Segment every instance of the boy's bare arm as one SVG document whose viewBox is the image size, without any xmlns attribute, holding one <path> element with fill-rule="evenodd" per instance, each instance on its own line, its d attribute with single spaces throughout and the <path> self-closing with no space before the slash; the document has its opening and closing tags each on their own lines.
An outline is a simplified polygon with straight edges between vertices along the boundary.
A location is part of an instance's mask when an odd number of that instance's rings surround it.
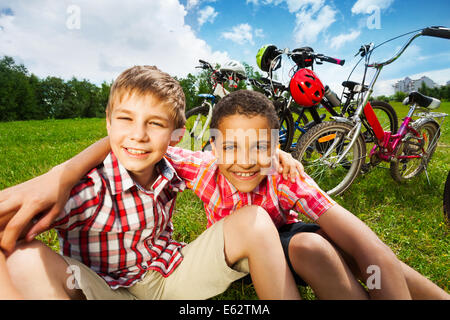
<svg viewBox="0 0 450 320">
<path fill-rule="evenodd" d="M 363 222 L 347 210 L 336 203 L 335 205 L 322 214 L 316 222 L 320 225 L 322 229 L 330 239 L 333 242 L 345 252 L 354 258 L 359 268 L 362 275 L 366 278 L 372 275 L 373 270 L 379 270 L 379 274 L 381 287 L 369 291 L 372 298 L 389 299 L 411 299 L 405 279 L 402 271 L 400 262 L 388 246 L 384 244 L 372 230 Z"/>
<path fill-rule="evenodd" d="M 101 163 L 110 151 L 109 138 L 106 137 L 90 146 L 79 154 L 67 161 L 53 168 L 48 172 L 23 183 L 0 191 L 0 232 L 0 246 L 7 254 L 13 251 L 16 242 L 25 229 L 30 228 L 26 235 L 26 240 L 30 241 L 38 234 L 46 230 L 58 216 L 68 199 L 71 190 L 84 175 L 91 169 Z"/>
</svg>

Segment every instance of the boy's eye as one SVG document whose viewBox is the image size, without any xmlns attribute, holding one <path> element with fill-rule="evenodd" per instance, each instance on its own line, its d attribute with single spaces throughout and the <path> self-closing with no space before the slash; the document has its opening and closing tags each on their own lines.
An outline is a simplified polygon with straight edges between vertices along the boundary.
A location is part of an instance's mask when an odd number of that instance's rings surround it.
<svg viewBox="0 0 450 320">
<path fill-rule="evenodd" d="M 129 121 L 133 120 L 129 117 L 125 117 L 121 116 L 123 117 L 119 117 L 116 119 L 122 120 Z"/>
<path fill-rule="evenodd" d="M 228 151 L 234 150 L 235 146 L 234 148 L 234 145 L 225 145 L 223 148 L 223 150 Z"/>
<path fill-rule="evenodd" d="M 159 122 L 151 121 L 150 120 L 149 124 L 152 125 L 160 127 L 163 127 L 163 124 Z"/>
<path fill-rule="evenodd" d="M 257 146 L 258 150 L 265 151 L 269 150 L 268 149 L 268 146 L 265 144 L 258 144 Z"/>
</svg>

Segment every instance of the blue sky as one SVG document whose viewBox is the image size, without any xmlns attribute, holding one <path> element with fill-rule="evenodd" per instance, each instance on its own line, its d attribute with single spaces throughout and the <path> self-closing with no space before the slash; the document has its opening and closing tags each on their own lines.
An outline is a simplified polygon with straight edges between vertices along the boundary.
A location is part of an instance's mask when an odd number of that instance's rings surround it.
<svg viewBox="0 0 450 320">
<path fill-rule="evenodd" d="M 397 35 L 431 25 L 450 26 L 450 1 L 438 0 L 423 1 L 377 0 L 138 0 L 124 2 L 117 0 L 62 0 L 58 1 L 42 0 L 27 1 L 23 0 L 8 1 L 0 0 L 0 55 L 10 55 L 40 77 L 52 76 L 85 78 L 96 83 L 113 80 L 123 69 L 135 64 L 154 64 L 173 75 L 184 76 L 189 72 L 194 73 L 198 59 L 221 63 L 229 59 L 244 61 L 256 68 L 255 57 L 259 47 L 268 43 L 274 44 L 280 48 L 313 47 L 315 51 L 346 60 L 345 67 L 324 64 L 315 68 L 322 80 L 337 91 L 341 90 L 340 83 L 345 80 L 357 60 L 354 56 L 361 44 L 371 42 L 378 44 Z M 409 76 L 416 77 L 427 75 L 442 85 L 450 79 L 450 41 L 436 38 L 422 37 L 414 42 L 400 59 L 383 70 L 378 82 L 376 94 L 392 94 L 392 85 L 396 80 Z M 408 39 L 404 37 L 379 48 L 373 56 L 375 60 L 388 58 Z M 353 80 L 359 80 L 362 71 L 359 67 L 354 74 Z"/>
</svg>

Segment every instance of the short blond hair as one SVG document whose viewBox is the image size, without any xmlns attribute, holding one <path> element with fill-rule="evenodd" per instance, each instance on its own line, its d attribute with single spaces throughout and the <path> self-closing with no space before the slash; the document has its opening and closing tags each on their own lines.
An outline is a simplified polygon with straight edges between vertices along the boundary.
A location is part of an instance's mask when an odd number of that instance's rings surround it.
<svg viewBox="0 0 450 320">
<path fill-rule="evenodd" d="M 124 97 L 133 94 L 137 94 L 142 96 L 151 95 L 156 97 L 163 103 L 167 104 L 170 116 L 174 123 L 175 129 L 183 127 L 186 121 L 185 116 L 185 96 L 182 88 L 178 81 L 177 81 L 168 74 L 158 69 L 157 67 L 144 65 L 145 66 L 134 66 L 122 72 L 112 84 L 106 109 L 106 115 L 109 119 L 116 103 L 121 102 Z"/>
</svg>

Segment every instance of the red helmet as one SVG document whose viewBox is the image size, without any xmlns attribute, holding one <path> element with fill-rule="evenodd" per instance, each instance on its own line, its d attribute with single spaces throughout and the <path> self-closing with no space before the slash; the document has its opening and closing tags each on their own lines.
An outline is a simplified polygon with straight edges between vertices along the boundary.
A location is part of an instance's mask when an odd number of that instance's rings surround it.
<svg viewBox="0 0 450 320">
<path fill-rule="evenodd" d="M 309 69 L 304 68 L 299 70 L 298 70 L 292 78 L 289 85 L 291 94 L 295 102 L 301 106 L 306 107 L 311 107 L 317 104 L 321 101 L 324 94 L 324 87 L 322 83 L 318 77 L 313 71 Z"/>
</svg>

